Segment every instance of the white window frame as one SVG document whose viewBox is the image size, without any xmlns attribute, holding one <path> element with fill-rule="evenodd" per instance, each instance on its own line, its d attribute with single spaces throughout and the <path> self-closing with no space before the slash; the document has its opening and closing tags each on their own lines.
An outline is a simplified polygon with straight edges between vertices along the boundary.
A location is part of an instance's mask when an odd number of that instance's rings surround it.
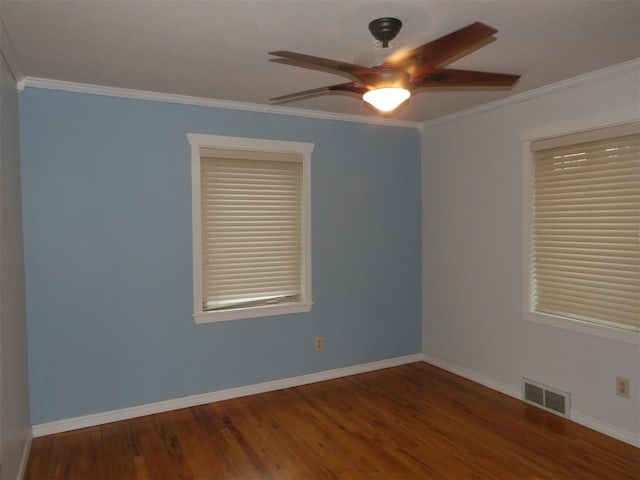
<svg viewBox="0 0 640 480">
<path fill-rule="evenodd" d="M 523 207 L 523 237 L 522 241 L 523 251 L 522 306 L 522 317 L 526 321 L 574 332 L 608 339 L 629 344 L 640 345 L 640 333 L 620 328 L 533 311 L 532 304 L 530 282 L 531 274 L 530 241 L 532 233 L 533 177 L 533 166 L 534 156 L 529 145 L 537 140 L 571 134 L 628 123 L 640 120 L 637 108 L 629 107 L 605 113 L 521 131 L 522 155 L 523 162 L 522 177 Z"/>
<path fill-rule="evenodd" d="M 250 138 L 188 133 L 187 137 L 191 147 L 192 216 L 193 254 L 193 283 L 194 317 L 195 323 L 205 323 L 288 314 L 307 312 L 312 308 L 311 268 L 311 193 L 310 160 L 314 147 L 314 143 L 309 143 Z M 302 238 L 303 248 L 302 269 L 302 301 L 290 303 L 250 307 L 242 307 L 218 311 L 204 311 L 202 303 L 202 252 L 201 219 L 201 147 L 290 154 L 300 154 L 302 158 Z"/>
</svg>

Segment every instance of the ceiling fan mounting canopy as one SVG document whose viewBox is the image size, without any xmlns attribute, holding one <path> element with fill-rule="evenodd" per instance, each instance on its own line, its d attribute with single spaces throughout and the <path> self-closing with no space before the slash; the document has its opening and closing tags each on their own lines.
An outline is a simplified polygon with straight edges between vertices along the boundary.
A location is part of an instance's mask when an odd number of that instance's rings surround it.
<svg viewBox="0 0 640 480">
<path fill-rule="evenodd" d="M 383 43 L 382 44 L 383 48 L 387 48 L 390 41 L 396 37 L 402 27 L 402 23 L 399 19 L 391 17 L 382 17 L 384 18 L 379 18 L 369 23 L 369 29 L 375 39 Z"/>
<path fill-rule="evenodd" d="M 350 82 L 307 90 L 270 99 L 274 103 L 283 103 L 303 99 L 322 94 L 336 92 L 360 95 L 367 102 L 379 96 L 368 94 L 376 90 L 402 93 L 400 103 L 406 100 L 412 92 L 435 87 L 478 88 L 512 87 L 519 79 L 520 75 L 465 70 L 446 68 L 447 65 L 495 40 L 496 29 L 480 22 L 476 22 L 437 39 L 414 48 L 400 49 L 376 66 L 372 67 L 289 51 L 276 51 L 268 53 L 280 58 L 271 58 L 271 62 L 312 69 L 331 73 L 349 78 Z M 374 37 L 382 42 L 384 48 L 388 47 L 388 42 L 396 37 L 402 25 L 401 21 L 392 17 L 383 17 L 370 22 L 369 28 Z M 379 107 L 374 104 L 380 111 L 390 111 Z"/>
</svg>

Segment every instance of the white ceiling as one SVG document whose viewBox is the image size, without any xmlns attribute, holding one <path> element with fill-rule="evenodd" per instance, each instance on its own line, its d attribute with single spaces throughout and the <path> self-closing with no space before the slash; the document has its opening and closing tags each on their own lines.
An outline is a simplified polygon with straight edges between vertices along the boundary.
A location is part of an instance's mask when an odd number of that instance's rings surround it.
<svg viewBox="0 0 640 480">
<path fill-rule="evenodd" d="M 268 98 L 345 81 L 343 77 L 269 62 L 267 51 L 289 50 L 351 62 L 375 51 L 375 43 L 367 28 L 370 21 L 381 16 L 395 16 L 405 24 L 394 42 L 396 46 L 420 45 L 479 20 L 498 29 L 497 40 L 452 65 L 460 68 L 522 74 L 520 82 L 510 91 L 431 91 L 415 95 L 392 118 L 416 121 L 428 120 L 640 57 L 640 0 L 395 0 L 377 1 L 355 0 L 211 0 L 206 1 L 104 0 L 1 0 L 0 13 L 21 70 L 27 78 L 40 78 L 269 105 Z M 290 107 L 359 115 L 376 115 L 356 97 L 327 95 L 286 104 Z"/>
</svg>

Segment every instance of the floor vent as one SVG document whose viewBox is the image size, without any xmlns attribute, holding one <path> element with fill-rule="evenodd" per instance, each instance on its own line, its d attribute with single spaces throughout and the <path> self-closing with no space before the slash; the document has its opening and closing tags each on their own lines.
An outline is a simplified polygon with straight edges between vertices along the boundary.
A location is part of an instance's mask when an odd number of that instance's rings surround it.
<svg viewBox="0 0 640 480">
<path fill-rule="evenodd" d="M 562 391 L 546 385 L 524 378 L 523 379 L 523 400 L 527 403 L 541 408 L 555 414 L 568 418 L 570 418 L 570 393 Z"/>
</svg>

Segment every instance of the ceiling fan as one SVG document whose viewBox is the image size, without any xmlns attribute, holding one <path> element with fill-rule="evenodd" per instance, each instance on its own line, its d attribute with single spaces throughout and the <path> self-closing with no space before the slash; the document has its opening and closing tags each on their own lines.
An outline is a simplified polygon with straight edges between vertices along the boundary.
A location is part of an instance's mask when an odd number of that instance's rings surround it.
<svg viewBox="0 0 640 480">
<path fill-rule="evenodd" d="M 332 92 L 346 92 L 362 96 L 363 100 L 383 112 L 390 112 L 409 98 L 412 92 L 435 87 L 471 87 L 476 88 L 499 87 L 511 87 L 518 81 L 520 75 L 484 72 L 444 68 L 448 64 L 495 40 L 493 36 L 497 30 L 480 22 L 476 22 L 463 28 L 413 49 L 399 49 L 378 65 L 371 67 L 288 51 L 276 51 L 268 53 L 281 58 L 271 58 L 272 62 L 313 69 L 344 76 L 353 80 L 349 82 L 312 89 L 277 97 L 271 99 L 272 103 L 279 104 Z M 397 18 L 385 17 L 370 21 L 369 28 L 373 36 L 382 43 L 382 48 L 388 48 L 389 42 L 396 37 L 403 23 Z"/>
</svg>

